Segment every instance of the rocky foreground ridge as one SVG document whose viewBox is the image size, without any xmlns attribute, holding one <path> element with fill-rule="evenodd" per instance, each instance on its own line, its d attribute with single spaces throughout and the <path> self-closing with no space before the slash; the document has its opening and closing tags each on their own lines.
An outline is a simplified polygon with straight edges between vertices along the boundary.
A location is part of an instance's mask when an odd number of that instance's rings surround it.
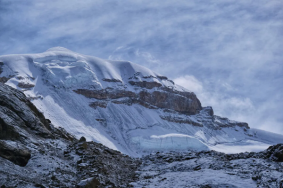
<svg viewBox="0 0 283 188">
<path fill-rule="evenodd" d="M 279 144 L 270 147 L 266 150 L 261 152 L 249 152 L 234 154 L 226 154 L 214 151 L 193 152 L 189 151 L 180 153 L 176 152 L 162 153 L 158 153 L 146 156 L 141 159 L 143 162 L 138 172 L 139 176 L 139 180 L 132 183 L 133 187 L 183 187 L 206 188 L 212 188 L 227 187 L 231 188 L 244 187 L 276 187 L 281 188 L 283 185 L 283 144 Z"/>
<path fill-rule="evenodd" d="M 44 117 L 22 92 L 0 83 L 0 187 L 7 187 L 127 187 L 221 187 L 283 187 L 283 145 L 279 144 L 271 147 L 264 151 L 256 153 L 255 152 L 234 154 L 226 154 L 214 151 L 208 151 L 196 152 L 192 151 L 157 153 L 147 155 L 141 158 L 133 158 L 94 142 L 87 142 L 83 137 L 78 140 L 61 128 L 55 128 L 50 121 Z"/>
</svg>

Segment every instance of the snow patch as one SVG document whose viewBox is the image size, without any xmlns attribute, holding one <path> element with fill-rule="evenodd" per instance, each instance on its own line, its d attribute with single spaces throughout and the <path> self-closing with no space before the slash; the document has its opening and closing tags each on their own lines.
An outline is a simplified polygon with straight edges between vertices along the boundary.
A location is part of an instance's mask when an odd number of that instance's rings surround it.
<svg viewBox="0 0 283 188">
<path fill-rule="evenodd" d="M 178 133 L 169 133 L 173 131 L 172 130 L 168 130 L 161 127 L 155 127 L 149 128 L 147 130 L 139 129 L 130 132 L 131 135 L 130 138 L 131 143 L 137 147 L 145 152 L 148 151 L 156 151 L 163 150 L 167 151 L 174 150 L 195 150 L 197 151 L 206 150 L 210 149 L 204 143 L 192 136 L 187 135 Z M 165 134 L 168 133 L 170 134 Z"/>
</svg>

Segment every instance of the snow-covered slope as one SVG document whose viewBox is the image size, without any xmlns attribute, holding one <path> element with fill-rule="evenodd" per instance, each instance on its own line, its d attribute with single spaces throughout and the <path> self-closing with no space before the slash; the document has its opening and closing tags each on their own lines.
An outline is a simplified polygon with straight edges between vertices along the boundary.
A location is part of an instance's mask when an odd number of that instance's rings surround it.
<svg viewBox="0 0 283 188">
<path fill-rule="evenodd" d="M 85 136 L 89 140 L 99 142 L 111 148 L 133 156 L 138 156 L 144 153 L 160 150 L 185 150 L 189 149 L 200 150 L 212 149 L 230 152 L 225 148 L 235 145 L 262 146 L 262 149 L 266 149 L 268 145 L 283 142 L 283 136 L 279 135 L 275 137 L 270 133 L 257 130 L 251 130 L 246 123 L 233 121 L 214 115 L 211 107 L 202 107 L 195 94 L 176 84 L 166 77 L 134 63 L 123 61 L 112 61 L 79 54 L 61 47 L 57 47 L 40 54 L 10 55 L 0 56 L 0 81 L 5 83 L 24 92 L 36 106 L 57 127 L 61 126 L 77 137 Z M 253 147 L 246 147 L 247 150 L 253 150 Z"/>
</svg>

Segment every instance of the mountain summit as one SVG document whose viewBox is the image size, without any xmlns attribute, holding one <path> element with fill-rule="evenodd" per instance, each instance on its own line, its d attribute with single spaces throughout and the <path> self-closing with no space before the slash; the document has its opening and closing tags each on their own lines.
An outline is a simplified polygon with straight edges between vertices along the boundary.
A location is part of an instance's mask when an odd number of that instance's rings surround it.
<svg viewBox="0 0 283 188">
<path fill-rule="evenodd" d="M 249 128 L 248 123 L 233 121 L 213 114 L 213 107 L 202 107 L 201 103 L 195 94 L 191 91 L 175 84 L 172 80 L 163 75 L 154 72 L 137 64 L 125 61 L 112 61 L 79 54 L 62 47 L 54 47 L 43 53 L 35 54 L 11 55 L 0 56 L 0 81 L 23 92 L 54 126 L 64 128 L 78 138 L 82 136 L 89 140 L 101 143 L 110 148 L 132 156 L 138 156 L 155 151 L 161 151 L 176 150 L 180 151 L 189 150 L 212 150 L 226 151 L 227 145 L 231 148 L 241 145 L 242 150 L 254 145 L 264 150 L 268 145 L 283 142 L 283 136 Z"/>
</svg>

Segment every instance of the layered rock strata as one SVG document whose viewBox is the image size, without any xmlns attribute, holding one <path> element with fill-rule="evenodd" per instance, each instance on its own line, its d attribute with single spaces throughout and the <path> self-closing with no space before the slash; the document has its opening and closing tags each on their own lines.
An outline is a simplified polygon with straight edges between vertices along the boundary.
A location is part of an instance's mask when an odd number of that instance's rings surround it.
<svg viewBox="0 0 283 188">
<path fill-rule="evenodd" d="M 114 99 L 128 98 L 126 104 L 137 103 L 144 106 L 148 108 L 158 108 L 171 109 L 180 113 L 185 114 L 191 115 L 192 114 L 196 114 L 202 109 L 201 104 L 194 93 L 190 92 L 183 92 L 166 89 L 150 91 L 151 90 L 142 90 L 136 93 L 131 91 L 124 90 L 120 90 L 108 88 L 109 89 L 96 90 L 78 89 L 73 91 L 75 92 L 89 98 L 92 98 L 100 100 L 106 100 L 110 101 Z M 142 82 L 148 84 L 150 82 Z M 113 103 L 120 103 L 117 101 Z"/>
</svg>

